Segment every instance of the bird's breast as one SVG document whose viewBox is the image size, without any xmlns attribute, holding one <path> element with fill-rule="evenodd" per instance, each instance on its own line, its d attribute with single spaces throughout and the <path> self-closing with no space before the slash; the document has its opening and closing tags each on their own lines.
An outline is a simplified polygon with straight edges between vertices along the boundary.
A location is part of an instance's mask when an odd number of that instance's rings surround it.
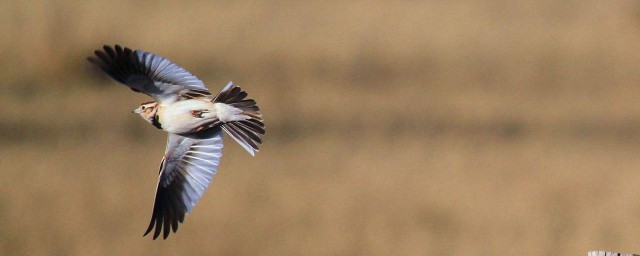
<svg viewBox="0 0 640 256">
<path fill-rule="evenodd" d="M 162 129 L 170 133 L 179 134 L 184 134 L 194 132 L 200 127 L 215 120 L 216 119 L 215 115 L 197 115 L 193 113 L 213 112 L 214 106 L 210 101 L 192 99 L 175 102 L 165 106 L 160 106 L 157 116 Z"/>
</svg>

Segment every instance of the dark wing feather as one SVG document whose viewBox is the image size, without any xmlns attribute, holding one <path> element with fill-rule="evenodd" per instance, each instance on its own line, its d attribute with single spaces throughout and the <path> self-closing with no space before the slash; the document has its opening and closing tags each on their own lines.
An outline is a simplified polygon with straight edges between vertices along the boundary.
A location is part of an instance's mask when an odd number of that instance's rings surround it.
<svg viewBox="0 0 640 256">
<path fill-rule="evenodd" d="M 148 234 L 155 228 L 153 239 L 157 238 L 162 233 L 165 240 L 171 231 L 176 232 L 178 228 L 178 224 L 183 222 L 185 215 L 190 213 L 192 209 L 198 202 L 211 182 L 213 177 L 216 173 L 222 153 L 222 131 L 218 128 L 212 128 L 199 133 L 184 136 L 173 134 L 169 135 L 167 147 L 161 166 L 151 221 L 144 235 Z"/>
<path fill-rule="evenodd" d="M 89 57 L 88 60 L 96 65 L 115 80 L 126 85 L 134 91 L 144 93 L 150 96 L 159 102 L 174 101 L 178 99 L 180 95 L 185 93 L 185 91 L 194 90 L 200 94 L 211 95 L 201 80 L 176 64 L 158 55 L 140 50 L 133 50 L 116 45 L 113 47 L 105 45 L 102 50 L 95 50 L 95 57 Z"/>
</svg>

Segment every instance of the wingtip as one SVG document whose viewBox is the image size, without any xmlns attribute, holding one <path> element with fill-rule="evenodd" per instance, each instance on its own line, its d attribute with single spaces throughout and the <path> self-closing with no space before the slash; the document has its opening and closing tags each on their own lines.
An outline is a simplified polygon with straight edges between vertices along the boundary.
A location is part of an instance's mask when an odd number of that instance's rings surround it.
<svg viewBox="0 0 640 256">
<path fill-rule="evenodd" d="M 145 237 L 149 234 L 150 234 L 153 229 L 154 231 L 154 226 L 152 225 L 151 224 L 143 235 L 143 237 Z M 162 229 L 156 228 L 156 233 L 155 231 L 152 239 L 155 240 L 160 236 L 160 232 L 157 232 Z M 168 236 L 168 234 L 163 238 L 166 240 Z"/>
<path fill-rule="evenodd" d="M 155 218 L 152 217 L 151 222 L 148 227 L 144 234 L 143 233 L 143 237 L 146 237 L 153 229 L 155 221 Z M 154 237 L 153 239 L 155 240 L 156 238 Z"/>
<path fill-rule="evenodd" d="M 152 229 L 147 229 L 147 230 L 143 235 L 143 237 L 145 237 L 149 234 Z"/>
<path fill-rule="evenodd" d="M 233 81 L 229 81 L 223 88 L 221 91 L 225 91 L 228 90 L 233 87 L 234 83 L 233 85 Z"/>
</svg>

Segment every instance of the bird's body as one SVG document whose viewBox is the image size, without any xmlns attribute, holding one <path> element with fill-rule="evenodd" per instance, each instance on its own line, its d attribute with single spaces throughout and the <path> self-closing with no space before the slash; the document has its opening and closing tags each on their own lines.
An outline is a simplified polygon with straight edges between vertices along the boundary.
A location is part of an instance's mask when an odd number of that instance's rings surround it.
<svg viewBox="0 0 640 256">
<path fill-rule="evenodd" d="M 167 105 L 161 104 L 158 106 L 157 117 L 161 128 L 167 132 L 175 134 L 185 134 L 199 131 L 208 126 L 216 122 L 228 122 L 234 119 L 233 117 L 243 112 L 238 109 L 222 103 L 213 103 L 211 99 L 203 99 L 191 99 L 175 102 Z M 242 117 L 235 117 L 235 119 L 242 119 Z"/>
<path fill-rule="evenodd" d="M 169 135 L 165 152 L 162 160 L 151 222 L 145 236 L 155 228 L 154 240 L 162 233 L 166 240 L 171 230 L 176 233 L 178 225 L 197 203 L 210 183 L 217 170 L 222 153 L 222 130 L 228 134 L 253 156 L 258 150 L 265 132 L 260 110 L 253 99 L 245 99 L 248 94 L 230 82 L 216 95 L 212 95 L 200 80 L 185 70 L 166 59 L 154 54 L 137 50 L 133 51 L 116 45 L 116 47 L 104 46 L 102 51 L 95 51 L 97 58 L 90 57 L 89 61 L 97 65 L 110 76 L 135 91 L 150 95 L 155 101 L 144 103 L 133 111 L 155 127 L 166 131 Z"/>
</svg>

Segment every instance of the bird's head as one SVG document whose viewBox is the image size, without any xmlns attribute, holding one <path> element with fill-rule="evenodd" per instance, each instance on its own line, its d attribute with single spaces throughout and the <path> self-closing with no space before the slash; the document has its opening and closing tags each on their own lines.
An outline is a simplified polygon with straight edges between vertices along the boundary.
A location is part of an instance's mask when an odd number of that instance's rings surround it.
<svg viewBox="0 0 640 256">
<path fill-rule="evenodd" d="M 141 104 L 140 107 L 136 108 L 131 112 L 136 113 L 138 114 L 149 123 L 152 123 L 157 111 L 158 103 L 158 102 L 153 101 L 155 102 L 149 102 Z"/>
</svg>

